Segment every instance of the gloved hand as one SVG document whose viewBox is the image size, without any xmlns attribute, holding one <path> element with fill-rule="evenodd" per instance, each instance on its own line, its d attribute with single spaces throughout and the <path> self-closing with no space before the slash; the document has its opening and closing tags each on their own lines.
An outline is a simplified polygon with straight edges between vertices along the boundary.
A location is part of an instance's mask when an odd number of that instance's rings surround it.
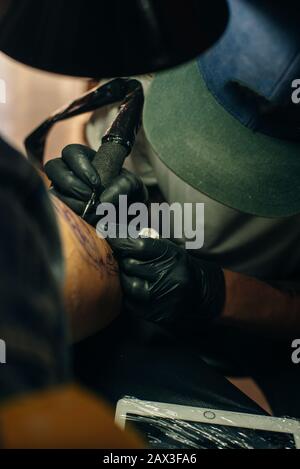
<svg viewBox="0 0 300 469">
<path fill-rule="evenodd" d="M 99 201 L 96 205 L 100 203 L 112 203 L 118 209 L 119 195 L 127 195 L 129 204 L 135 202 L 146 202 L 148 197 L 147 190 L 141 179 L 128 171 L 123 169 L 120 175 L 113 181 L 111 185 L 104 190 L 101 186 L 101 174 L 99 175 L 92 162 L 95 156 L 96 152 L 88 147 L 77 144 L 69 145 L 62 150 L 62 158 L 58 158 L 48 162 L 45 166 L 45 171 L 53 186 L 52 192 L 81 217 L 84 212 L 86 206 L 92 195 L 94 190 L 99 196 Z M 85 218 L 91 225 L 96 225 L 97 221 L 95 210 Z"/>
<path fill-rule="evenodd" d="M 185 250 L 168 240 L 145 238 L 132 239 L 108 238 L 109 242 L 119 263 L 127 310 L 146 320 L 158 323 L 164 326 L 177 329 L 184 328 L 194 328 L 221 315 L 225 300 L 225 284 L 223 271 L 218 265 L 194 257 Z"/>
</svg>

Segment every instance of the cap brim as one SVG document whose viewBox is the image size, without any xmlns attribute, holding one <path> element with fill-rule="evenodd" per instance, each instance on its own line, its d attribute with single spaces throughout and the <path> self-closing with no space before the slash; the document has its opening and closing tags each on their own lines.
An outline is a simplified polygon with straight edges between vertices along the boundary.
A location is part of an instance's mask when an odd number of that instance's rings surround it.
<svg viewBox="0 0 300 469">
<path fill-rule="evenodd" d="M 200 73 L 196 61 L 175 70 L 158 74 L 151 86 L 146 102 L 144 114 L 144 124 L 147 137 L 161 160 L 179 177 L 191 186 L 215 200 L 230 207 L 249 214 L 265 217 L 285 217 L 300 213 L 300 144 L 288 142 L 253 132 L 241 124 L 222 108 L 208 90 Z"/>
</svg>

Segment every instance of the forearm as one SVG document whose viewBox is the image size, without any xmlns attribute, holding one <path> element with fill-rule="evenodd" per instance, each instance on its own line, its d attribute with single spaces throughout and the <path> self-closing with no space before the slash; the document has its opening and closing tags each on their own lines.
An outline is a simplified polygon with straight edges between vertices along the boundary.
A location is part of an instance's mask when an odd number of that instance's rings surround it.
<svg viewBox="0 0 300 469">
<path fill-rule="evenodd" d="M 222 315 L 222 321 L 231 322 L 241 327 L 261 333 L 283 338 L 294 338 L 300 335 L 300 294 L 296 294 L 278 289 L 256 279 L 251 277 L 229 271 L 225 271 L 226 295 L 226 300 Z"/>
</svg>

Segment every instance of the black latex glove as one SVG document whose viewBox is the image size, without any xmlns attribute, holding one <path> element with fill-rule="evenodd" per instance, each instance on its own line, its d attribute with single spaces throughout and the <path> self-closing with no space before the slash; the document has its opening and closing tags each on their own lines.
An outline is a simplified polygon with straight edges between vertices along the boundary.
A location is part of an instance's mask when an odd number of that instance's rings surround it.
<svg viewBox="0 0 300 469">
<path fill-rule="evenodd" d="M 127 309 L 142 318 L 163 325 L 177 328 L 186 327 L 196 328 L 202 324 L 219 316 L 223 308 L 225 300 L 225 284 L 223 270 L 215 264 L 194 257 L 182 248 L 167 240 L 146 238 L 130 239 L 112 239 L 108 239 L 119 262 L 122 283 Z"/>
<path fill-rule="evenodd" d="M 147 190 L 141 179 L 123 168 L 120 175 L 113 181 L 111 185 L 104 190 L 101 186 L 101 174 L 99 175 L 92 162 L 95 156 L 96 152 L 88 147 L 77 144 L 66 146 L 62 152 L 62 158 L 58 158 L 48 162 L 45 166 L 45 171 L 53 186 L 52 192 L 57 196 L 76 213 L 81 217 L 84 212 L 86 206 L 92 195 L 94 190 L 99 196 L 99 201 L 96 205 L 100 203 L 108 202 L 114 204 L 117 209 L 120 195 L 127 195 L 129 204 L 135 202 L 146 202 L 148 197 Z M 86 221 L 95 226 L 98 221 L 94 211 L 86 217 Z"/>
</svg>

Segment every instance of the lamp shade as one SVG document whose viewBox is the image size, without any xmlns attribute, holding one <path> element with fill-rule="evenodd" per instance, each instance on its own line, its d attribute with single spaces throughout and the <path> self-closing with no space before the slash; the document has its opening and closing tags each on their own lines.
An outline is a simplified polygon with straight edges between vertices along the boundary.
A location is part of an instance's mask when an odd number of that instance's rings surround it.
<svg viewBox="0 0 300 469">
<path fill-rule="evenodd" d="M 201 1 L 197 0 L 13 0 L 5 0 L 7 6 L 0 22 L 0 49 L 15 59 L 28 65 L 49 71 L 75 76 L 93 77 L 98 78 L 148 73 L 178 65 L 195 57 L 212 45 L 222 34 L 228 21 L 228 8 L 225 0 Z"/>
</svg>

